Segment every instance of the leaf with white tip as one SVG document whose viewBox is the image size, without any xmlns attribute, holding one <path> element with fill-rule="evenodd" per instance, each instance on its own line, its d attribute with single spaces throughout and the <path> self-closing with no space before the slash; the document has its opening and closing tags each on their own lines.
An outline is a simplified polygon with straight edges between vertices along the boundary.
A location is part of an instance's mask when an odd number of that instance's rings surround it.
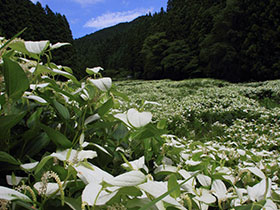
<svg viewBox="0 0 280 210">
<path fill-rule="evenodd" d="M 35 168 L 39 163 L 37 160 L 36 162 L 24 164 L 22 164 L 19 166 L 25 170 L 31 170 Z"/>
<path fill-rule="evenodd" d="M 142 157 L 136 160 L 130 162 L 128 163 L 132 166 L 133 170 L 135 170 L 144 169 L 148 174 L 148 169 L 146 165 L 145 164 L 145 159 L 143 155 Z M 121 165 L 125 168 L 129 168 L 128 164 L 126 163 L 125 163 Z"/>
<path fill-rule="evenodd" d="M 53 45 L 50 45 L 50 48 L 51 50 L 59 48 L 63 46 L 72 45 L 69 43 L 61 43 L 59 42 Z"/>
<path fill-rule="evenodd" d="M 155 198 L 161 197 L 160 196 L 168 191 L 167 184 L 168 183 L 152 181 L 148 180 L 149 181 L 145 183 L 138 186 L 140 189 L 146 192 L 151 195 Z M 163 201 L 173 205 L 177 208 L 183 210 L 187 210 L 182 205 L 169 195 L 167 195 L 161 200 Z"/>
<path fill-rule="evenodd" d="M 100 119 L 100 116 L 97 114 L 93 114 L 95 115 L 92 115 L 86 119 L 84 124 L 86 125 L 99 119 Z"/>
<path fill-rule="evenodd" d="M 25 41 L 25 46 L 28 52 L 38 54 L 42 54 L 44 51 L 48 46 L 50 42 L 48 41 Z"/>
<path fill-rule="evenodd" d="M 108 77 L 103 77 L 105 78 L 95 79 L 89 79 L 90 84 L 91 83 L 100 90 L 103 91 L 107 91 L 111 88 L 112 84 L 112 79 Z"/>
<path fill-rule="evenodd" d="M 6 175 L 6 180 L 8 184 L 9 185 L 13 186 L 14 185 L 18 185 L 22 179 L 28 178 L 26 177 L 22 177 L 14 176 L 14 177 L 10 175 Z"/>
<path fill-rule="evenodd" d="M 198 180 L 202 186 L 207 187 L 211 185 L 211 178 L 208 176 L 201 174 L 200 173 L 197 177 Z"/>
<path fill-rule="evenodd" d="M 46 190 L 46 191 L 45 195 L 49 196 L 56 192 L 57 192 L 56 195 L 60 195 L 59 187 L 58 183 L 47 183 Z M 34 184 L 34 188 L 39 192 L 41 191 L 41 186 L 42 188 L 43 184 L 42 182 L 38 182 Z"/>
<path fill-rule="evenodd" d="M 213 185 L 212 183 L 212 187 L 211 189 L 216 196 L 219 200 L 226 200 L 227 198 L 227 190 L 225 184 L 220 180 L 214 180 Z"/>
<path fill-rule="evenodd" d="M 82 193 L 82 202 L 86 202 L 89 206 L 91 206 L 95 205 L 98 195 L 99 195 L 101 190 L 102 190 L 102 185 L 98 184 L 94 182 L 92 182 L 88 184 L 85 188 Z"/>
<path fill-rule="evenodd" d="M 101 67 L 95 67 L 93 68 L 86 68 L 86 72 L 90 75 L 96 74 L 100 72 L 99 71 L 103 70 L 101 71 L 105 70 Z"/>
<path fill-rule="evenodd" d="M 26 200 L 27 202 L 31 202 L 31 199 L 25 195 L 17 191 L 6 187 L 0 186 L 0 199 L 6 200 L 10 201 L 18 199 Z"/>
<path fill-rule="evenodd" d="M 266 177 L 265 175 L 259 168 L 255 167 L 246 167 L 248 168 L 244 168 L 246 169 L 250 171 L 250 172 L 263 179 L 267 178 Z"/>
<path fill-rule="evenodd" d="M 133 109 L 129 109 L 127 113 L 127 118 L 130 124 L 135 127 L 138 128 L 146 125 L 151 122 L 152 118 L 152 114 L 149 112 L 139 112 L 135 109 L 131 108 Z"/>
<path fill-rule="evenodd" d="M 125 173 L 111 179 L 109 180 L 107 179 L 104 181 L 111 185 L 115 186 L 119 186 L 123 187 L 128 186 L 135 186 L 140 184 L 146 181 L 146 176 L 140 171 L 132 171 Z"/>
<path fill-rule="evenodd" d="M 24 96 L 22 97 L 26 98 L 30 100 L 33 100 L 40 103 L 41 104 L 48 104 L 48 102 L 44 99 L 38 96 L 34 95 L 26 95 L 28 96 Z"/>
<path fill-rule="evenodd" d="M 200 195 L 198 195 L 195 197 L 193 198 L 196 200 L 204 203 L 209 204 L 216 202 L 216 198 L 209 192 L 211 191 L 202 188 L 199 194 Z"/>
</svg>

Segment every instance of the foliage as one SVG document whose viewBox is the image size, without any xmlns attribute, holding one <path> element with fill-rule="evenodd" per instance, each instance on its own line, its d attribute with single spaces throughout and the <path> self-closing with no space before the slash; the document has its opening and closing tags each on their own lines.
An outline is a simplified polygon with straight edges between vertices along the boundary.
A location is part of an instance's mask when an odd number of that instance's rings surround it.
<svg viewBox="0 0 280 210">
<path fill-rule="evenodd" d="M 0 36 L 3 36 L 7 38 L 11 38 L 16 33 L 24 28 L 27 28 L 25 33 L 20 36 L 26 40 L 36 41 L 37 40 L 50 40 L 51 43 L 63 42 L 67 42 L 73 44 L 73 39 L 69 24 L 65 16 L 58 13 L 54 13 L 47 5 L 44 9 L 39 1 L 35 5 L 29 0 L 1 0 L 0 7 Z M 79 76 L 79 74 L 76 70 L 78 66 L 77 64 L 75 48 L 70 44 L 69 46 L 63 48 L 63 50 L 59 49 L 53 52 L 53 61 L 62 65 L 69 66 L 74 70 L 75 74 Z"/>
<path fill-rule="evenodd" d="M 275 0 L 257 1 L 219 0 L 215 1 L 209 0 L 198 1 L 194 0 L 168 0 L 167 11 L 162 10 L 158 13 L 143 16 L 129 23 L 112 27 L 76 40 L 75 45 L 83 61 L 89 66 L 95 66 L 100 65 L 112 70 L 114 78 L 120 77 L 120 72 L 138 79 L 160 79 L 164 78 L 175 79 L 198 78 L 207 77 L 235 82 L 250 81 L 262 81 L 270 79 L 279 79 L 279 56 L 280 52 L 278 35 L 280 30 L 279 1 Z"/>
<path fill-rule="evenodd" d="M 1 169 L 1 178 L 5 176 L 7 183 L 1 179 L 0 196 L 1 208 L 24 209 L 182 209 L 206 209 L 210 208 L 229 209 L 277 209 L 279 205 L 279 157 L 278 142 L 272 139 L 270 147 L 268 138 L 252 139 L 249 132 L 247 140 L 232 133 L 229 126 L 227 139 L 217 138 L 201 142 L 166 134 L 166 123 L 164 119 L 153 124 L 151 112 L 145 111 L 149 106 L 159 107 L 158 102 L 144 101 L 137 104 L 129 101 L 125 94 L 119 92 L 109 77 L 102 77 L 99 67 L 86 69 L 88 76 L 80 82 L 69 72 L 69 68 L 52 63 L 49 58 L 53 50 L 64 45 L 60 43 L 53 45 L 48 41 L 32 42 L 14 38 L 8 41 L 1 37 L 0 51 L 1 55 L 1 90 L 0 125 L 1 149 L 0 153 Z M 210 95 L 209 99 L 223 103 L 218 94 L 223 94 L 226 106 L 220 108 L 225 110 L 231 103 L 255 105 L 254 98 L 258 93 L 252 84 L 252 91 L 240 88 L 239 93 L 253 97 L 237 96 L 227 100 L 227 92 L 214 92 L 215 97 Z M 224 87 L 229 83 L 213 80 L 193 80 L 181 82 L 162 81 L 166 87 L 184 87 L 196 87 L 197 98 L 201 98 L 200 89 L 216 86 Z M 237 129 L 242 127 L 243 121 L 252 119 L 246 114 L 242 119 L 236 119 L 233 124 Z M 267 116 L 262 113 L 260 119 L 266 124 Z M 193 109 L 193 115 L 197 118 L 202 114 Z M 160 88 L 159 84 L 153 81 L 155 88 Z M 212 107 L 215 102 L 210 102 L 206 105 Z M 59 81 L 62 76 L 68 81 Z M 233 95 L 235 90 L 229 88 Z M 257 144 L 251 143 L 256 140 Z"/>
</svg>

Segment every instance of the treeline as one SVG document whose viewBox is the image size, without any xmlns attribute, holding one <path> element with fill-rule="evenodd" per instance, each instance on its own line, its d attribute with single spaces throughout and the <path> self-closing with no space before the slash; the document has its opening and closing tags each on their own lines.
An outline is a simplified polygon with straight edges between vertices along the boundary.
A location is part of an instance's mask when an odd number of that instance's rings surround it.
<svg viewBox="0 0 280 210">
<path fill-rule="evenodd" d="M 164 78 L 181 79 L 199 77 L 207 77 L 223 79 L 230 81 L 243 81 L 276 79 L 280 78 L 280 0 L 264 0 L 260 1 L 246 0 L 169 0 L 166 12 L 163 8 L 160 12 L 143 16 L 129 23 L 121 24 L 98 32 L 74 41 L 76 49 L 79 53 L 80 67 L 81 71 L 87 66 L 103 66 L 111 76 L 125 76 L 130 75 L 136 78 L 151 79 L 160 79 Z"/>
<path fill-rule="evenodd" d="M 58 13 L 54 13 L 47 5 L 44 9 L 38 1 L 35 5 L 29 0 L 0 0 L 0 36 L 3 36 L 7 38 L 10 38 L 27 26 L 27 29 L 21 36 L 22 39 L 27 40 L 37 41 L 42 40 L 50 40 L 50 42 L 54 44 L 58 42 L 68 42 L 73 44 L 73 40 L 72 33 L 70 29 L 69 24 L 65 16 Z M 75 50 L 73 46 L 66 46 L 62 48 L 54 51 L 54 58 L 52 61 L 59 64 L 64 65 L 77 69 L 78 67 L 76 60 L 77 60 Z"/>
</svg>

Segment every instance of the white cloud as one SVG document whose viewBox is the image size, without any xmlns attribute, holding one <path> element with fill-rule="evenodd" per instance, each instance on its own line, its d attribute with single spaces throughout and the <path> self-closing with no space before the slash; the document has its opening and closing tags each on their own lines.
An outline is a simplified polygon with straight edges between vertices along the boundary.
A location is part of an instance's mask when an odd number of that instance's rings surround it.
<svg viewBox="0 0 280 210">
<path fill-rule="evenodd" d="M 95 18 L 90 19 L 84 26 L 84 27 L 88 27 L 93 28 L 100 29 L 112 26 L 122 22 L 127 22 L 132 20 L 138 17 L 146 14 L 150 12 L 153 12 L 153 8 L 148 8 L 150 9 L 138 9 L 120 12 L 106 13 L 102 15 Z"/>
<path fill-rule="evenodd" d="M 94 4 L 99 2 L 103 2 L 105 0 L 71 0 L 78 3 L 82 5 L 83 6 L 90 4 Z"/>
</svg>

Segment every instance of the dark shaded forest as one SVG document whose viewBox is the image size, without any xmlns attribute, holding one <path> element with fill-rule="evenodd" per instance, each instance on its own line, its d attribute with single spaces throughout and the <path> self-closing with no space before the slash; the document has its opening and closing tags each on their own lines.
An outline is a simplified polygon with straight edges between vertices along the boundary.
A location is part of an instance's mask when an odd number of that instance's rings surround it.
<svg viewBox="0 0 280 210">
<path fill-rule="evenodd" d="M 74 41 L 66 16 L 53 12 L 47 5 L 44 9 L 40 3 L 34 4 L 29 0 L 0 0 L 0 35 L 10 38 L 27 26 L 27 30 L 21 36 L 26 40 L 49 40 L 53 43 L 60 42 L 69 42 L 73 44 L 56 51 L 53 62 L 71 67 L 78 78 L 84 77 L 86 67 L 103 66 L 105 75 L 115 78 L 124 78 L 128 76 L 138 79 L 161 79 L 168 78 L 177 80 L 190 78 L 207 77 L 221 79 L 234 82 L 251 81 L 259 81 L 280 78 L 280 0 L 264 0 L 260 1 L 250 0 L 169 0 L 167 7 L 156 13 L 140 17 L 129 23 L 122 23 L 112 27 L 104 29 Z"/>
<path fill-rule="evenodd" d="M 54 44 L 58 42 L 67 42 L 73 44 L 73 39 L 69 24 L 65 16 L 58 13 L 54 13 L 47 5 L 44 9 L 38 1 L 35 5 L 29 0 L 0 0 L 0 36 L 3 36 L 7 38 L 10 38 L 26 27 L 28 28 L 25 31 L 21 36 L 22 39 L 27 40 L 35 41 L 44 40 L 50 40 L 51 43 Z M 76 54 L 73 45 L 71 46 L 66 46 L 53 52 L 53 62 L 59 64 L 68 66 L 74 69 L 78 69 Z"/>
<path fill-rule="evenodd" d="M 165 78 L 176 79 L 182 79 L 200 77 L 206 77 L 222 79 L 234 82 L 280 79 L 280 0 L 265 0 L 261 1 L 249 0 L 169 0 L 166 10 L 162 9 L 160 12 L 140 17 L 133 21 L 102 30 L 74 41 L 81 62 L 80 69 L 85 69 L 85 67 L 102 66 L 110 76 L 117 77 L 131 76 L 135 78 L 146 79 L 161 79 Z"/>
</svg>

